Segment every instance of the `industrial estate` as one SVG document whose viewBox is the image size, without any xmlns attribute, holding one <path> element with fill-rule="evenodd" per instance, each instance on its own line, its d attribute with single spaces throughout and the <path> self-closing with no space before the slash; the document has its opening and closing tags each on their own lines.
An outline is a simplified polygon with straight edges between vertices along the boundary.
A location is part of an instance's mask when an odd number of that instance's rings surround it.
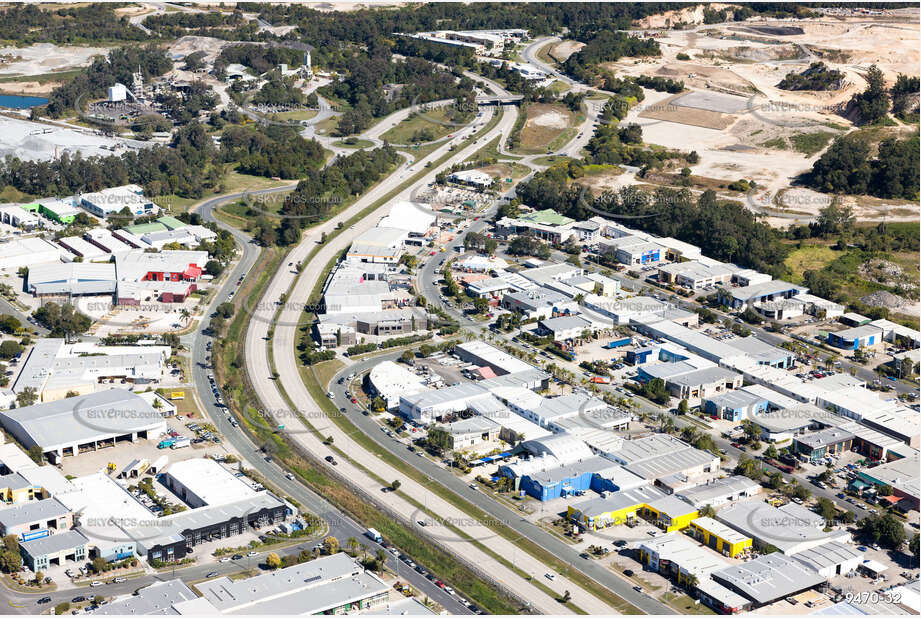
<svg viewBox="0 0 921 618">
<path fill-rule="evenodd" d="M 618 614 L 897 615 L 921 613 L 919 534 L 921 511 L 919 104 L 921 13 L 916 3 L 46 3 L 0 5 L 0 433 L 0 593 L 4 614 L 203 615 L 389 614 Z"/>
</svg>

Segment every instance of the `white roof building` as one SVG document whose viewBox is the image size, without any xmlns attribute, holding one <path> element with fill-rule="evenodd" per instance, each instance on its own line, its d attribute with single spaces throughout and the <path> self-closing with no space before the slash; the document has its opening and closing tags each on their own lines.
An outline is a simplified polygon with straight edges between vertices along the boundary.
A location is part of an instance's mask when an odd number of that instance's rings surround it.
<svg viewBox="0 0 921 618">
<path fill-rule="evenodd" d="M 155 214 L 159 211 L 158 207 L 151 201 L 143 196 L 143 189 L 137 185 L 132 184 L 104 189 L 98 192 L 90 193 L 79 196 L 79 205 L 93 215 L 104 218 L 110 215 L 119 213 L 126 208 L 134 216 L 143 216 Z"/>
<path fill-rule="evenodd" d="M 39 237 L 17 238 L 6 242 L 0 242 L 0 269 L 17 269 L 24 266 L 31 267 L 39 264 L 60 262 L 65 252 L 62 248 Z"/>
<path fill-rule="evenodd" d="M 374 366 L 367 377 L 375 393 L 384 399 L 389 410 L 399 408 L 401 397 L 420 393 L 429 389 L 422 378 L 404 367 L 392 361 L 384 361 Z"/>
<path fill-rule="evenodd" d="M 378 228 L 387 228 L 405 230 L 411 236 L 423 236 L 437 223 L 437 215 L 429 208 L 419 203 L 401 200 L 394 203 L 388 215 L 382 218 L 378 224 Z"/>
</svg>

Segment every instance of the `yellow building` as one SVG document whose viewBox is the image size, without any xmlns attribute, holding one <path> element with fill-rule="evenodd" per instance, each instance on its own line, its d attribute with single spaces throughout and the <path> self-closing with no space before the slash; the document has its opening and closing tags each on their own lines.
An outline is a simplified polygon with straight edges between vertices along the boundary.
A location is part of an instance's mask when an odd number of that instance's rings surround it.
<svg viewBox="0 0 921 618">
<path fill-rule="evenodd" d="M 725 560 L 708 549 L 699 545 L 682 534 L 672 533 L 640 541 L 637 548 L 641 562 L 651 570 L 669 577 L 674 577 L 679 584 L 684 582 L 692 575 L 698 582 L 708 579 L 711 572 L 730 566 Z"/>
<path fill-rule="evenodd" d="M 646 504 L 641 515 L 653 521 L 667 532 L 678 531 L 688 527 L 691 521 L 699 517 L 698 510 L 686 502 L 676 497 L 668 495 Z"/>
<path fill-rule="evenodd" d="M 33 484 L 16 472 L 5 475 L 0 476 L 0 502 L 8 504 L 18 504 L 31 501 L 35 499 L 41 499 L 45 496 L 42 488 Z"/>
<path fill-rule="evenodd" d="M 588 530 L 595 530 L 614 525 L 624 524 L 639 516 L 653 521 L 667 532 L 681 530 L 687 527 L 699 514 L 695 508 L 680 499 L 665 494 L 660 490 L 651 486 L 645 486 L 613 493 L 610 497 L 593 499 L 568 507 L 568 518 Z"/>
<path fill-rule="evenodd" d="M 752 548 L 752 539 L 720 522 L 708 517 L 700 517 L 690 522 L 691 535 L 702 543 L 723 554 L 733 558 Z"/>
</svg>

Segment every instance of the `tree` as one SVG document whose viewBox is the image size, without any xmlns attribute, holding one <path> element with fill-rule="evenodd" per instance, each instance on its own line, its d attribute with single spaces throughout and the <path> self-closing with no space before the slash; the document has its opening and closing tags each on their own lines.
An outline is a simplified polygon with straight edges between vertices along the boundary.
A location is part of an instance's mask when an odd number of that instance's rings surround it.
<svg viewBox="0 0 921 618">
<path fill-rule="evenodd" d="M 32 313 L 38 323 L 51 331 L 50 337 L 69 337 L 83 333 L 92 325 L 92 320 L 87 316 L 81 313 L 70 303 L 59 305 L 54 302 L 48 302 Z"/>
<path fill-rule="evenodd" d="M 831 526 L 834 521 L 837 511 L 835 504 L 829 499 L 825 497 L 820 497 L 817 502 L 817 505 L 819 512 L 825 520 L 827 526 Z"/>
<path fill-rule="evenodd" d="M 205 271 L 213 277 L 218 277 L 223 271 L 223 265 L 218 261 L 213 259 L 206 262 L 205 267 Z"/>
<path fill-rule="evenodd" d="M 340 547 L 339 542 L 337 538 L 333 536 L 329 536 L 323 539 L 323 550 L 325 554 L 330 555 L 336 554 L 340 551 Z"/>
<path fill-rule="evenodd" d="M 230 302 L 224 302 L 219 305 L 215 310 L 216 314 L 221 317 L 225 319 L 231 318 L 234 314 L 235 310 L 235 306 Z"/>
<path fill-rule="evenodd" d="M 70 602 L 65 601 L 60 603 L 55 606 L 54 611 L 55 615 L 60 615 L 65 614 L 70 611 L 71 606 Z"/>
<path fill-rule="evenodd" d="M 382 549 L 377 549 L 375 556 L 375 565 L 377 570 L 379 574 L 382 574 L 388 556 L 386 551 Z"/>
<path fill-rule="evenodd" d="M 913 555 L 916 566 L 919 562 L 919 541 L 921 541 L 921 536 L 919 533 L 915 533 L 910 540 L 908 545 L 910 553 Z"/>
<path fill-rule="evenodd" d="M 359 543 L 356 537 L 352 536 L 346 542 L 349 552 L 354 555 L 356 552 Z"/>
<path fill-rule="evenodd" d="M 401 484 L 402 483 L 398 480 L 394 480 L 390 485 L 390 489 L 395 492 L 396 491 L 400 488 Z"/>
<path fill-rule="evenodd" d="M 36 403 L 38 399 L 37 390 L 33 387 L 26 387 L 17 394 L 17 407 L 25 407 L 30 406 Z"/>
<path fill-rule="evenodd" d="M 281 568 L 282 564 L 281 559 L 277 553 L 273 552 L 266 555 L 266 566 L 273 570 Z"/>
<path fill-rule="evenodd" d="M 411 350 L 405 350 L 401 355 L 400 360 L 408 365 L 415 357 L 415 353 Z"/>
<path fill-rule="evenodd" d="M 715 510 L 711 504 L 705 504 L 699 511 L 699 517 L 709 517 L 711 518 L 715 517 Z"/>
<path fill-rule="evenodd" d="M 6 573 L 14 573 L 19 571 L 22 566 L 22 559 L 18 548 L 14 550 L 7 548 L 0 550 L 0 569 Z"/>
<path fill-rule="evenodd" d="M 39 570 L 35 571 L 35 582 L 40 588 L 42 584 L 44 579 L 44 575 L 43 571 Z"/>
<path fill-rule="evenodd" d="M 569 590 L 565 590 L 563 595 L 561 598 L 561 602 L 565 603 L 569 602 L 571 598 L 571 594 Z"/>
<path fill-rule="evenodd" d="M 892 549 L 899 549 L 904 543 L 907 537 L 905 530 L 900 520 L 891 513 L 887 513 L 882 515 L 876 514 L 866 517 L 858 523 L 861 532 L 875 543 L 879 543 L 881 546 Z"/>
<path fill-rule="evenodd" d="M 867 88 L 862 92 L 854 95 L 852 101 L 860 115 L 860 123 L 865 124 L 874 124 L 885 118 L 889 110 L 890 97 L 885 85 L 885 79 L 881 70 L 874 64 L 869 67 L 866 74 Z"/>
<path fill-rule="evenodd" d="M 91 566 L 94 573 L 102 573 L 105 569 L 107 565 L 107 561 L 103 558 L 98 556 L 92 560 Z"/>
<path fill-rule="evenodd" d="M 686 415 L 689 411 L 689 405 L 687 399 L 682 399 L 679 403 L 677 409 L 677 413 L 680 415 Z"/>
</svg>

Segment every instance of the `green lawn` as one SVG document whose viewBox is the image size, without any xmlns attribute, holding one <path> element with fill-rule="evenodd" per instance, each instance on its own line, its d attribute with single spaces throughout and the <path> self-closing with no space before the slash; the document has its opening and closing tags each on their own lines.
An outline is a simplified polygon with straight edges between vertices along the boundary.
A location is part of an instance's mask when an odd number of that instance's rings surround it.
<svg viewBox="0 0 921 618">
<path fill-rule="evenodd" d="M 830 140 L 834 137 L 834 133 L 823 131 L 811 133 L 797 133 L 789 138 L 795 150 L 808 156 L 815 154 L 823 150 Z"/>
<path fill-rule="evenodd" d="M 818 270 L 823 268 L 837 258 L 841 254 L 828 246 L 820 245 L 808 245 L 793 251 L 788 255 L 784 262 L 787 267 L 792 271 L 792 282 L 799 283 L 803 282 L 803 272 L 807 270 Z"/>
<path fill-rule="evenodd" d="M 393 144 L 409 144 L 419 142 L 423 143 L 433 141 L 453 133 L 462 128 L 451 119 L 450 110 L 439 108 L 412 114 L 405 120 L 385 132 L 381 138 Z"/>
</svg>

